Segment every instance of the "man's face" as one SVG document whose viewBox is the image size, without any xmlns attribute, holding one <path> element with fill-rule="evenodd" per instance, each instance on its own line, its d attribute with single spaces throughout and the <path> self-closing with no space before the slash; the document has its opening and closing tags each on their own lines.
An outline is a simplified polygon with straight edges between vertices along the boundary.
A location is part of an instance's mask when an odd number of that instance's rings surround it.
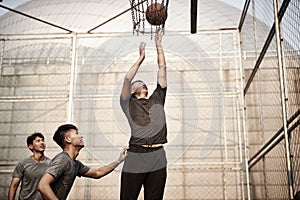
<svg viewBox="0 0 300 200">
<path fill-rule="evenodd" d="M 145 83 L 141 81 L 138 81 L 132 84 L 132 93 L 135 93 L 139 95 L 143 92 L 146 93 L 148 93 L 148 89 Z"/>
<path fill-rule="evenodd" d="M 82 136 L 81 136 L 77 133 L 79 132 L 73 129 L 72 129 L 70 130 L 69 130 L 68 134 L 67 138 L 68 136 L 68 142 L 72 144 L 73 146 L 80 147 L 84 147 L 84 142 Z"/>
<path fill-rule="evenodd" d="M 33 143 L 28 146 L 32 151 L 41 152 L 45 151 L 46 147 L 46 144 L 43 138 L 39 137 L 36 137 L 33 141 Z"/>
</svg>

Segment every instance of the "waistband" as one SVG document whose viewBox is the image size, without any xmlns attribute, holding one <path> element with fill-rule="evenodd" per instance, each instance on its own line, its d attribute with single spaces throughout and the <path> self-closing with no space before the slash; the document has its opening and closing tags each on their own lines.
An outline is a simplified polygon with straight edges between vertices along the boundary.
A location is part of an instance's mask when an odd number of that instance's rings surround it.
<svg viewBox="0 0 300 200">
<path fill-rule="evenodd" d="M 130 144 L 129 147 L 128 151 L 131 152 L 141 153 L 146 152 L 157 151 L 155 150 L 163 149 L 163 145 L 161 144 L 146 145 L 144 146 L 145 145 Z"/>
<path fill-rule="evenodd" d="M 149 144 L 151 145 L 146 144 L 141 146 L 148 148 L 154 148 L 161 147 L 164 145 L 162 144 Z"/>
</svg>

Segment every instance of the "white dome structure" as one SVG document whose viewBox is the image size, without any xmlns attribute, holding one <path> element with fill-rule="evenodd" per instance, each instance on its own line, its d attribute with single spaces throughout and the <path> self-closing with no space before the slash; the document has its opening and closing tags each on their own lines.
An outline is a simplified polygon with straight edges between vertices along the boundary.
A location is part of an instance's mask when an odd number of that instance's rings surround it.
<svg viewBox="0 0 300 200">
<path fill-rule="evenodd" d="M 136 78 L 146 81 L 150 91 L 156 87 L 157 57 L 155 49 L 154 34 L 138 34 L 133 31 L 132 14 L 130 8 L 130 0 L 3 0 L 0 4 L 0 102 L 0 173 L 0 199 L 6 198 L 12 167 L 20 160 L 30 154 L 24 141 L 28 134 L 34 131 L 42 132 L 46 137 L 48 157 L 52 157 L 61 151 L 52 140 L 54 130 L 62 123 L 75 123 L 84 137 L 86 146 L 81 151 L 78 159 L 91 167 L 104 165 L 119 155 L 120 148 L 128 144 L 130 133 L 126 118 L 121 110 L 119 100 L 122 82 L 125 74 L 139 56 L 138 48 L 141 41 L 146 41 L 146 57 Z M 197 33 L 191 34 L 191 1 L 179 0 L 169 0 L 168 15 L 164 29 L 163 45 L 167 63 L 168 85 L 166 104 L 166 117 L 168 128 L 168 142 L 165 146 L 168 159 L 168 177 L 164 200 L 231 199 L 248 199 L 252 195 L 257 199 L 264 199 L 264 189 L 261 185 L 261 168 L 250 175 L 247 167 L 249 155 L 254 155 L 264 142 L 260 132 L 265 127 L 260 127 L 263 116 L 255 109 L 268 107 L 265 112 L 272 121 L 281 122 L 279 98 L 277 64 L 276 37 L 270 38 L 270 44 L 267 48 L 266 57 L 262 59 L 262 75 L 253 80 L 248 97 L 244 93 L 244 85 L 255 71 L 254 67 L 266 42 L 274 21 L 272 2 L 262 1 L 255 1 L 255 5 L 251 4 L 247 13 L 243 13 L 244 4 L 250 1 L 228 0 L 197 0 Z M 97 199 L 102 200 L 119 199 L 120 178 L 121 166 L 108 177 L 100 180 L 76 179 L 68 199 Z M 297 42 L 290 44 L 292 39 L 297 41 L 298 21 L 294 27 L 282 31 L 287 55 L 292 55 L 285 62 L 292 65 L 289 72 L 291 85 L 297 85 L 299 70 L 298 61 L 299 52 L 292 49 L 299 47 Z M 266 125 L 266 139 L 276 131 L 280 123 Z M 294 1 L 291 13 L 299 10 L 298 1 Z M 283 23 L 287 23 L 297 17 L 283 18 Z M 250 178 L 259 186 L 250 188 Z M 298 104 L 290 106 L 293 114 Z M 245 25 L 239 28 L 241 17 Z M 298 102 L 297 95 L 292 96 L 293 101 Z M 291 88 L 292 94 L 296 93 L 297 89 Z M 157 28 L 146 24 L 151 30 Z M 139 200 L 144 199 L 141 192 Z M 248 106 L 248 114 L 244 109 Z"/>
<path fill-rule="evenodd" d="M 83 2 L 79 0 L 66 0 L 62 2 L 58 0 L 50 1 L 37 0 L 33 1 L 29 1 L 13 9 L 28 15 L 71 31 L 78 33 L 84 33 L 103 23 L 106 23 L 93 31 L 106 33 L 117 32 L 131 32 L 132 28 L 132 24 L 130 8 L 130 1 L 115 1 L 111 2 L 99 0 L 91 0 Z M 222 28 L 235 28 L 238 26 L 241 10 L 226 3 L 218 0 L 208 1 L 203 0 L 198 2 L 198 30 L 214 30 Z M 60 29 L 52 27 L 37 21 L 15 13 L 10 12 L 2 15 L 0 29 L 1 34 L 48 33 L 66 32 Z M 190 2 L 178 1 L 170 1 L 168 9 L 168 18 L 166 24 L 166 31 L 190 31 Z"/>
</svg>

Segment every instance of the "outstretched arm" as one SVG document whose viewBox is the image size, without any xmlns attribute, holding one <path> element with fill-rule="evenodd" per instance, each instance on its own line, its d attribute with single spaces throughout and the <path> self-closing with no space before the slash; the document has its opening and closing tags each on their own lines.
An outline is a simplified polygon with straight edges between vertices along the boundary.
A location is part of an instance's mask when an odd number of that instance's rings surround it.
<svg viewBox="0 0 300 200">
<path fill-rule="evenodd" d="M 155 35 L 155 41 L 157 52 L 157 60 L 159 69 L 158 71 L 157 80 L 160 85 L 162 88 L 166 88 L 167 87 L 166 68 L 166 63 L 165 59 L 164 52 L 161 42 L 162 42 L 163 33 L 162 30 L 158 29 Z"/>
<path fill-rule="evenodd" d="M 86 177 L 88 177 L 98 179 L 108 174 L 114 170 L 118 165 L 124 161 L 126 156 L 126 152 L 128 148 L 129 147 L 124 147 L 121 152 L 119 158 L 115 161 L 106 166 L 101 167 L 97 168 L 91 168 L 83 175 Z"/>
<path fill-rule="evenodd" d="M 122 99 L 125 99 L 131 95 L 131 82 L 135 76 L 137 72 L 145 57 L 145 47 L 146 43 L 145 42 L 141 42 L 139 48 L 139 53 L 140 55 L 138 59 L 134 64 L 129 70 L 126 75 L 124 79 L 122 91 L 121 95 Z"/>
</svg>

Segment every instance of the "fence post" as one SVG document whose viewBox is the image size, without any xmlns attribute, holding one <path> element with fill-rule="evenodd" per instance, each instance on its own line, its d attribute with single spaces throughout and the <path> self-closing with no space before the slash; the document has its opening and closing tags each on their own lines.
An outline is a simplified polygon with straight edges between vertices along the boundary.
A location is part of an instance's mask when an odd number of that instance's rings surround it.
<svg viewBox="0 0 300 200">
<path fill-rule="evenodd" d="M 288 183 L 289 199 L 293 199 L 293 190 L 292 175 L 292 171 L 290 155 L 290 145 L 288 133 L 287 112 L 287 103 L 288 99 L 287 96 L 286 75 L 286 68 L 283 62 L 283 51 L 282 46 L 281 35 L 280 22 L 278 16 L 278 0 L 274 0 L 273 2 L 274 6 L 274 15 L 275 25 L 276 35 L 278 63 L 279 74 L 280 86 L 281 95 L 282 111 L 282 117 L 284 132 L 284 136 L 286 155 L 287 174 L 288 176 Z"/>
<path fill-rule="evenodd" d="M 68 118 L 68 122 L 71 123 L 73 122 L 74 118 L 74 94 L 76 82 L 75 76 L 76 76 L 77 57 L 77 34 L 73 32 L 72 34 L 72 38 L 71 55 L 71 61 L 70 80 L 69 87 L 68 110 L 67 114 Z"/>
</svg>

